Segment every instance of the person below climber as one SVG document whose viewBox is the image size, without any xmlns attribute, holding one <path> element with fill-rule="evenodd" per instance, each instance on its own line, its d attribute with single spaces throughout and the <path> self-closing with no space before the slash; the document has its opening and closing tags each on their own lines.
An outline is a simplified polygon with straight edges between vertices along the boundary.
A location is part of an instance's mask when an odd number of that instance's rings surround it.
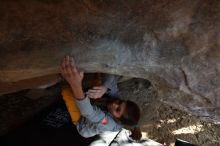
<svg viewBox="0 0 220 146">
<path fill-rule="evenodd" d="M 129 136 L 135 140 L 139 140 L 141 137 L 141 132 L 139 127 L 138 122 L 140 118 L 140 110 L 136 103 L 128 100 L 127 101 L 116 98 L 109 98 L 106 103 L 106 111 L 91 103 L 93 99 L 103 99 L 101 98 L 108 90 L 109 86 L 102 85 L 96 86 L 84 93 L 82 85 L 82 81 L 84 77 L 84 73 L 79 71 L 76 66 L 72 57 L 66 56 L 63 60 L 60 66 L 60 70 L 63 77 L 69 85 L 69 87 L 67 86 L 62 89 L 62 95 L 66 105 L 71 117 L 73 123 L 75 124 L 80 135 L 84 137 L 91 137 L 102 133 L 106 131 L 119 131 L 124 128 L 131 130 L 131 135 Z"/>
</svg>

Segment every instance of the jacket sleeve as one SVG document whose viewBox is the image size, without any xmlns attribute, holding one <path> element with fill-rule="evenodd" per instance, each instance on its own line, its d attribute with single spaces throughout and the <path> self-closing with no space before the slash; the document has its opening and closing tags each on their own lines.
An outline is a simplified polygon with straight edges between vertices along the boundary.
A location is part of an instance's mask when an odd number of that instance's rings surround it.
<svg viewBox="0 0 220 146">
<path fill-rule="evenodd" d="M 86 98 L 82 100 L 76 100 L 77 105 L 80 111 L 81 115 L 85 117 L 92 122 L 99 122 L 105 117 L 105 113 L 100 109 L 96 107 L 91 105 L 90 100 L 87 95 Z"/>
<path fill-rule="evenodd" d="M 115 121 L 114 120 L 111 115 L 112 114 L 107 113 L 107 114 L 102 111 L 101 109 L 96 106 L 92 106 L 90 102 L 90 100 L 87 95 L 86 98 L 82 100 L 76 100 L 77 105 L 79 108 L 82 116 L 78 124 L 77 125 L 77 129 L 81 136 L 86 137 L 90 137 L 101 133 L 105 131 L 119 131 L 122 127 L 122 125 L 121 125 Z"/>
</svg>

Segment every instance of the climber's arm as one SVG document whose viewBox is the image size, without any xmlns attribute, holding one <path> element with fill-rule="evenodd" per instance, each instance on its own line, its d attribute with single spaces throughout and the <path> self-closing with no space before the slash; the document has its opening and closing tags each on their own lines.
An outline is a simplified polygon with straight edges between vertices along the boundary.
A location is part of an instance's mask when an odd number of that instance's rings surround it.
<svg viewBox="0 0 220 146">
<path fill-rule="evenodd" d="M 71 87 L 74 94 L 75 99 L 79 100 L 83 100 L 85 98 L 84 93 L 82 87 L 83 72 L 81 72 L 77 69 L 73 59 L 72 57 L 66 56 L 63 60 L 60 67 L 61 73 L 65 80 L 68 82 Z"/>
<path fill-rule="evenodd" d="M 62 63 L 61 66 L 61 73 L 64 78 L 70 85 L 72 89 L 74 96 L 74 97 L 76 100 L 77 105 L 82 115 L 90 120 L 90 121 L 95 122 L 99 122 L 103 119 L 105 115 L 102 111 L 98 109 L 93 107 L 90 102 L 90 99 L 84 95 L 84 93 L 82 89 L 82 84 L 83 74 L 79 72 L 74 63 L 74 60 L 68 56 L 64 58 Z"/>
<path fill-rule="evenodd" d="M 94 86 L 93 88 L 88 91 L 88 93 L 89 97 L 95 99 L 100 98 L 105 94 L 107 94 L 111 96 L 112 97 L 116 97 L 118 96 L 118 92 L 117 83 L 116 77 L 115 75 L 107 74 L 102 74 L 102 77 L 101 75 L 103 85 L 98 86 Z"/>
</svg>

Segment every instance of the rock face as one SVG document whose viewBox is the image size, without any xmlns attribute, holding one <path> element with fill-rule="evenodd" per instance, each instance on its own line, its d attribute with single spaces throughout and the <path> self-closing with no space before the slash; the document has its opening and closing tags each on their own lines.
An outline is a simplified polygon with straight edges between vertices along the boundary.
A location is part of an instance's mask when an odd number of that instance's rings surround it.
<svg viewBox="0 0 220 146">
<path fill-rule="evenodd" d="M 178 108 L 199 116 L 203 119 L 219 123 L 220 121 L 220 9 L 220 0 L 200 0 L 188 1 L 184 0 L 172 1 L 168 0 L 152 1 L 115 0 L 109 1 L 93 0 L 74 1 L 76 0 L 32 0 L 28 1 L 22 0 L 11 0 L 9 1 L 0 1 L 0 78 L 1 84 L 7 83 L 12 86 L 15 82 L 47 75 L 59 73 L 58 67 L 61 60 L 67 54 L 73 56 L 81 69 L 87 72 L 102 72 L 128 76 L 144 78 L 150 81 L 158 90 L 158 94 L 162 101 Z"/>
</svg>

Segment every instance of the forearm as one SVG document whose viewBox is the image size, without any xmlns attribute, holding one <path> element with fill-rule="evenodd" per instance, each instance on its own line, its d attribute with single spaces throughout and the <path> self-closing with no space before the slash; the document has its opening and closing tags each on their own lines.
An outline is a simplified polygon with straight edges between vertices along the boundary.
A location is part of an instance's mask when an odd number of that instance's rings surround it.
<svg viewBox="0 0 220 146">
<path fill-rule="evenodd" d="M 78 86 L 77 84 L 77 86 L 71 85 L 70 85 L 73 92 L 74 96 L 76 100 L 83 100 L 85 97 L 83 90 L 81 85 Z"/>
<path fill-rule="evenodd" d="M 93 122 L 97 123 L 95 122 L 99 122 L 105 117 L 105 113 L 99 108 L 95 106 L 92 106 L 90 100 L 88 96 L 85 96 L 85 98 L 81 100 L 76 100 L 77 107 L 78 107 L 82 116 L 87 118 L 89 121 Z"/>
<path fill-rule="evenodd" d="M 77 100 L 81 100 L 85 98 L 84 95 L 82 88 L 83 72 L 80 72 L 76 67 L 74 61 L 72 57 L 66 56 L 63 60 L 63 61 L 60 67 L 61 71 L 61 73 L 64 78 L 70 85 L 74 94 L 74 95 Z"/>
</svg>

